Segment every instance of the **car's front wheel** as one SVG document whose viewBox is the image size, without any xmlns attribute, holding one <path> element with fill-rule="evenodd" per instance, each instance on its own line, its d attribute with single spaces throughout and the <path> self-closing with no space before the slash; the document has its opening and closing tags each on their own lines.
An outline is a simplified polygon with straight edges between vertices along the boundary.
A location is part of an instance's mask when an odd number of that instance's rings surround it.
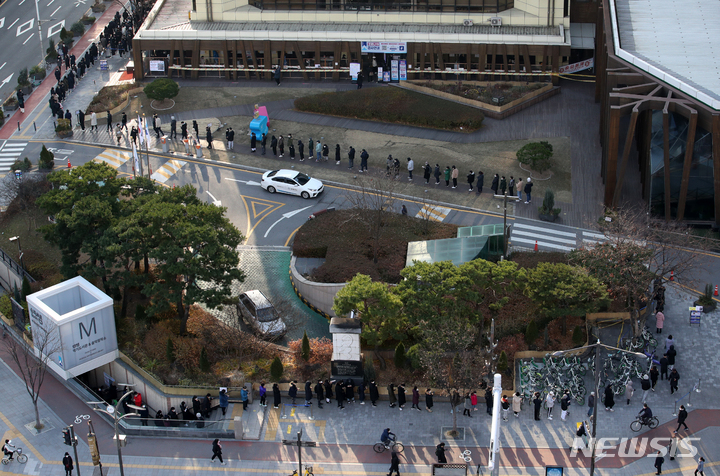
<svg viewBox="0 0 720 476">
<path fill-rule="evenodd" d="M 276 189 L 272 186 L 268 186 L 266 190 L 270 193 L 275 193 L 276 191 Z"/>
<path fill-rule="evenodd" d="M 310 197 L 310 194 L 308 192 L 304 191 L 301 194 L 302 198 L 307 199 L 311 198 Z"/>
</svg>

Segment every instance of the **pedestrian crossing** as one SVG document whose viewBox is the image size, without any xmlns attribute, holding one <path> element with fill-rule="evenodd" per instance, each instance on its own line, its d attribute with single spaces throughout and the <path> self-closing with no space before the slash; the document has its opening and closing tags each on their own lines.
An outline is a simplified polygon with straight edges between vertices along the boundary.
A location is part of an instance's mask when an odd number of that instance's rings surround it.
<svg viewBox="0 0 720 476">
<path fill-rule="evenodd" d="M 170 159 L 162 166 L 155 172 L 151 175 L 151 179 L 161 183 L 164 183 L 182 168 L 186 163 L 185 161 L 175 160 Z"/>
<path fill-rule="evenodd" d="M 0 147 L 0 177 L 11 171 L 12 165 L 16 160 L 20 159 L 24 149 L 28 144 L 28 142 L 19 142 L 7 140 Z"/>
<path fill-rule="evenodd" d="M 511 245 L 526 248 L 530 248 L 534 249 L 537 244 L 539 250 L 550 251 L 559 251 L 568 252 L 578 248 L 591 246 L 606 241 L 604 234 L 580 230 L 574 231 L 570 228 L 559 229 L 522 223 L 517 221 L 512 225 L 510 241 Z"/>
<path fill-rule="evenodd" d="M 448 215 L 451 211 L 451 209 L 433 205 L 425 204 L 419 211 L 416 215 L 415 218 L 426 219 L 438 222 L 443 222 Z"/>
<path fill-rule="evenodd" d="M 94 162 L 99 163 L 105 163 L 116 170 L 131 158 L 131 153 L 114 149 L 105 149 L 104 151 L 93 159 Z"/>
</svg>

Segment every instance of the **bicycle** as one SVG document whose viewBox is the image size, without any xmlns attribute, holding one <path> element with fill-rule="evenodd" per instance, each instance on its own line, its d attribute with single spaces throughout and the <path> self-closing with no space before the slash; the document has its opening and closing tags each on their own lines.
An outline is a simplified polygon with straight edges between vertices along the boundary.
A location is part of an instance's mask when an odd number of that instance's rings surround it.
<svg viewBox="0 0 720 476">
<path fill-rule="evenodd" d="M 22 453 L 22 448 L 17 447 L 13 452 L 13 456 L 15 460 L 22 464 L 26 463 L 28 460 L 28 456 Z M 4 455 L 2 460 L 2 464 L 7 465 L 11 462 L 9 455 Z"/>
<path fill-rule="evenodd" d="M 312 466 L 305 466 L 305 470 L 303 476 L 314 476 L 313 470 Z M 293 474 L 289 476 L 298 476 L 298 472 L 297 470 L 293 470 Z"/>
<path fill-rule="evenodd" d="M 635 432 L 639 432 L 643 426 L 647 425 L 650 429 L 654 429 L 659 425 L 659 421 L 657 417 L 654 416 L 647 419 L 647 422 L 643 422 L 639 417 L 630 424 L 630 429 Z"/>
<path fill-rule="evenodd" d="M 376 443 L 373 447 L 374 451 L 378 453 L 382 453 L 386 450 L 396 451 L 394 452 L 403 453 L 404 447 L 400 442 L 391 441 L 388 446 L 381 442 Z"/>
</svg>

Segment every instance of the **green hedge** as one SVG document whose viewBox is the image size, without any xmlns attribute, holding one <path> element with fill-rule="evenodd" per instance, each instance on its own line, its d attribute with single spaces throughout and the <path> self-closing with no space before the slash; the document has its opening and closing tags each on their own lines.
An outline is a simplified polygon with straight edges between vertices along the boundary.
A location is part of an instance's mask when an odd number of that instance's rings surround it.
<svg viewBox="0 0 720 476">
<path fill-rule="evenodd" d="M 338 116 L 448 130 L 471 132 L 480 128 L 484 119 L 482 112 L 471 107 L 395 87 L 385 86 L 349 91 L 328 93 L 295 99 L 295 109 L 303 111 Z"/>
</svg>

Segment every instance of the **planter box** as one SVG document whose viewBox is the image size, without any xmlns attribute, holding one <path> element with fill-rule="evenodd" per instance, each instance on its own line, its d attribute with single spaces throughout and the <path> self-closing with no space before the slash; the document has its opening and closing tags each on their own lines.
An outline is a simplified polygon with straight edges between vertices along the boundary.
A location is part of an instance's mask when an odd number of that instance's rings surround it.
<svg viewBox="0 0 720 476">
<path fill-rule="evenodd" d="M 714 301 L 711 305 L 707 306 L 703 306 L 703 313 L 708 313 L 713 312 L 717 307 L 717 305 Z M 701 305 L 698 301 L 694 301 L 693 305 L 696 306 Z"/>
<path fill-rule="evenodd" d="M 543 221 L 554 222 L 556 221 L 558 215 L 552 214 L 544 214 L 540 213 L 539 215 L 539 219 Z"/>
<path fill-rule="evenodd" d="M 3 109 L 5 112 L 9 112 L 17 110 L 19 107 L 18 103 L 17 102 L 12 105 L 3 105 Z"/>
<path fill-rule="evenodd" d="M 73 131 L 71 130 L 69 131 L 60 131 L 56 132 L 56 135 L 61 138 L 65 138 L 73 136 Z"/>
</svg>

